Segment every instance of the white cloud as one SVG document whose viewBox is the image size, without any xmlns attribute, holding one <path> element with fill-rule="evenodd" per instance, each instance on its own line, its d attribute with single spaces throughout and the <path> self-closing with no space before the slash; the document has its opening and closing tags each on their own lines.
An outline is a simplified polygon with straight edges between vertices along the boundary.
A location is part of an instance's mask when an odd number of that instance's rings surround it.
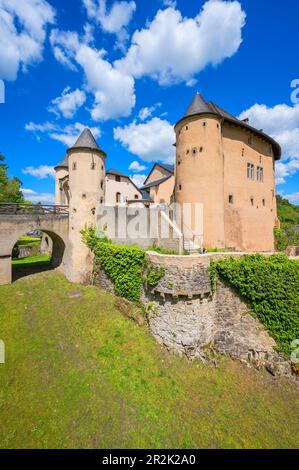
<svg viewBox="0 0 299 470">
<path fill-rule="evenodd" d="M 170 7 L 175 9 L 177 5 L 177 2 L 174 0 L 163 0 L 163 5 L 167 7 Z"/>
<path fill-rule="evenodd" d="M 52 106 L 49 109 L 50 112 L 54 112 L 56 114 L 62 114 L 66 118 L 72 118 L 76 113 L 79 108 L 85 103 L 86 99 L 86 95 L 82 90 L 77 89 L 72 92 L 70 91 L 70 87 L 66 87 L 63 91 L 62 94 L 51 102 Z"/>
<path fill-rule="evenodd" d="M 175 134 L 172 125 L 167 121 L 156 117 L 145 123 L 141 123 L 137 124 L 135 121 L 128 125 L 122 128 L 118 127 L 114 129 L 114 138 L 122 143 L 123 146 L 143 160 L 149 162 L 159 160 L 165 162 L 171 163 L 174 161 L 175 151 L 173 145 L 175 141 Z"/>
<path fill-rule="evenodd" d="M 117 46 L 124 50 L 125 43 L 128 38 L 128 34 L 126 29 L 132 18 L 133 14 L 136 9 L 136 5 L 134 1 L 127 2 L 127 1 L 114 2 L 109 12 L 107 9 L 106 0 L 82 0 L 85 6 L 89 17 L 97 21 L 105 32 L 116 34 L 118 38 Z"/>
<path fill-rule="evenodd" d="M 250 124 L 258 129 L 262 129 L 276 140 L 282 146 L 282 162 L 276 163 L 276 180 L 277 184 L 281 184 L 285 183 L 286 178 L 295 174 L 299 169 L 299 105 L 291 106 L 284 104 L 280 104 L 273 107 L 268 107 L 263 104 L 256 104 L 241 113 L 240 119 L 249 118 Z"/>
<path fill-rule="evenodd" d="M 147 177 L 147 175 L 143 174 L 137 174 L 130 176 L 130 178 L 138 188 L 142 187 Z"/>
<path fill-rule="evenodd" d="M 161 84 L 169 84 L 184 81 L 194 86 L 194 76 L 209 65 L 218 65 L 225 59 L 234 55 L 239 48 L 242 41 L 242 28 L 245 23 L 245 15 L 238 1 L 229 2 L 220 0 L 210 0 L 205 3 L 201 12 L 194 18 L 183 18 L 181 12 L 172 8 L 158 11 L 155 18 L 146 28 L 135 32 L 132 38 L 131 45 L 125 57 L 115 64 L 138 79 L 143 76 L 150 76 Z"/>
<path fill-rule="evenodd" d="M 36 167 L 36 168 L 31 166 L 29 167 L 24 168 L 22 171 L 23 174 L 27 174 L 37 178 L 40 179 L 45 179 L 51 177 L 55 177 L 55 172 L 54 167 L 45 165 L 40 165 L 42 166 Z"/>
<path fill-rule="evenodd" d="M 143 171 L 147 169 L 147 167 L 143 165 L 140 165 L 140 163 L 136 161 L 134 161 L 130 164 L 129 169 L 130 170 L 134 172 L 138 172 L 136 173 Z"/>
<path fill-rule="evenodd" d="M 79 136 L 86 127 L 84 124 L 77 122 L 73 124 L 62 127 L 58 125 L 47 122 L 43 124 L 36 124 L 31 122 L 25 126 L 26 130 L 34 133 L 38 140 L 40 140 L 40 134 L 46 133 L 51 139 L 56 140 L 62 143 L 68 147 L 71 147 L 75 142 Z M 95 138 L 101 137 L 101 130 L 97 127 L 91 127 L 90 129 L 93 134 Z"/>
<path fill-rule="evenodd" d="M 282 196 L 287 199 L 292 203 L 297 205 L 298 203 L 299 205 L 299 192 L 296 192 L 296 193 L 285 195 L 287 196 Z"/>
<path fill-rule="evenodd" d="M 45 0 L 0 0 L 0 78 L 8 80 L 16 80 L 20 66 L 25 71 L 29 65 L 35 64 L 42 61 L 43 47 L 46 36 L 46 29 L 48 24 L 54 23 L 55 16 L 55 12 L 52 6 Z"/>
<path fill-rule="evenodd" d="M 22 192 L 26 200 L 36 204 L 39 203 L 46 204 L 50 205 L 54 203 L 55 199 L 55 198 L 54 194 L 48 193 L 39 193 L 31 189 L 22 189 Z"/>
<path fill-rule="evenodd" d="M 161 103 L 156 103 L 156 104 L 150 107 L 145 107 L 139 110 L 138 118 L 142 121 L 144 121 L 150 117 L 151 117 L 155 110 L 161 106 Z"/>
<path fill-rule="evenodd" d="M 51 42 L 56 58 L 65 65 L 69 67 L 76 68 L 79 64 L 84 72 L 86 83 L 86 89 L 94 95 L 94 103 L 91 112 L 92 119 L 97 121 L 129 116 L 136 102 L 135 91 L 135 85 L 133 77 L 122 72 L 108 61 L 104 59 L 106 52 L 103 50 L 98 50 L 82 42 L 76 33 L 68 32 L 62 32 L 55 30 L 51 36 Z"/>
</svg>

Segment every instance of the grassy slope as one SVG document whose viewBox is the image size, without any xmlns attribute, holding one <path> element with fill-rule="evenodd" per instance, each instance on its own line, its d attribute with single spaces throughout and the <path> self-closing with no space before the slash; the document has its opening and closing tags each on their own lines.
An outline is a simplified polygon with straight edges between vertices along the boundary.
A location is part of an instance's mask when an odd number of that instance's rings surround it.
<svg viewBox="0 0 299 470">
<path fill-rule="evenodd" d="M 58 274 L 51 272 L 23 279 L 10 286 L 0 287 L 0 338 L 6 342 L 6 365 L 0 365 L 0 447 L 8 448 L 57 447 L 123 448 L 128 447 L 193 447 L 299 447 L 299 421 L 298 417 L 299 393 L 291 386 L 273 381 L 270 377 L 224 359 L 218 369 L 197 363 L 190 364 L 184 359 L 169 355 L 158 346 L 145 327 L 140 327 L 123 316 L 115 306 L 116 298 L 94 287 L 73 286 Z M 78 288 L 84 295 L 80 298 L 69 298 L 68 294 Z"/>
<path fill-rule="evenodd" d="M 31 267 L 34 268 L 45 267 L 50 266 L 51 262 L 51 256 L 40 254 L 42 255 L 39 255 L 28 257 L 18 259 L 14 259 L 12 262 L 13 267 L 17 268 L 18 269 L 23 269 Z"/>
</svg>

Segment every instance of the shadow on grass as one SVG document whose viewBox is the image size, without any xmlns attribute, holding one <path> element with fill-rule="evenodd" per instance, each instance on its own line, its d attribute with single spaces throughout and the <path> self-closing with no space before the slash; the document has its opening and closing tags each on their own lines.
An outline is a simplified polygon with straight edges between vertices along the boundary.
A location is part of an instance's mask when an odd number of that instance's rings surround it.
<svg viewBox="0 0 299 470">
<path fill-rule="evenodd" d="M 12 265 L 12 281 L 14 282 L 21 278 L 34 274 L 39 274 L 37 273 L 53 270 L 53 267 L 51 263 L 51 257 L 46 255 L 36 255 L 38 256 L 29 257 L 13 260 Z"/>
</svg>

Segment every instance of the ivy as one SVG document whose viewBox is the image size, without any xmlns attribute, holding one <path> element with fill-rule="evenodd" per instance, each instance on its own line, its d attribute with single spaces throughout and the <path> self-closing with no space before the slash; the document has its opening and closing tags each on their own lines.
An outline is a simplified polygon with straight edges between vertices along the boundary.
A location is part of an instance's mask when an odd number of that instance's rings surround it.
<svg viewBox="0 0 299 470">
<path fill-rule="evenodd" d="M 136 246 L 116 245 L 112 244 L 103 234 L 100 238 L 96 233 L 93 227 L 85 229 L 81 232 L 83 240 L 86 244 L 94 253 L 102 268 L 114 284 L 115 293 L 120 296 L 134 302 L 140 302 L 141 288 L 144 281 L 151 287 L 157 284 L 161 278 L 165 275 L 165 270 L 162 266 L 157 268 L 146 262 L 145 251 Z"/>
<path fill-rule="evenodd" d="M 215 286 L 218 276 L 228 283 L 231 287 L 235 288 L 238 292 L 251 305 L 251 313 L 259 319 L 277 343 L 279 350 L 289 355 L 291 352 L 291 345 L 292 341 L 299 338 L 299 262 L 295 260 L 291 260 L 281 253 L 267 258 L 261 255 L 246 255 L 240 259 L 230 258 L 211 263 L 210 272 L 212 286 Z"/>
</svg>

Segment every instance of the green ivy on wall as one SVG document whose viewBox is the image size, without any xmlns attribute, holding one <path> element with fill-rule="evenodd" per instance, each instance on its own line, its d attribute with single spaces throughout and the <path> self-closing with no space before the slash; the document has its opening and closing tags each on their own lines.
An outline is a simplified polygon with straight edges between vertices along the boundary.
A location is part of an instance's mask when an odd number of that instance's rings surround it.
<svg viewBox="0 0 299 470">
<path fill-rule="evenodd" d="M 105 236 L 99 237 L 97 236 L 94 228 L 87 228 L 81 232 L 83 240 L 94 253 L 96 257 L 99 261 L 102 268 L 114 284 L 115 293 L 133 302 L 140 302 L 141 288 L 144 280 L 149 287 L 154 287 L 166 273 L 164 267 L 157 268 L 146 262 L 145 251 L 136 246 L 118 245 L 113 245 Z"/>
<path fill-rule="evenodd" d="M 280 254 L 267 257 L 260 255 L 246 255 L 240 259 L 230 258 L 211 263 L 210 272 L 212 286 L 215 288 L 218 275 L 240 294 L 244 299 L 248 301 L 251 307 L 252 314 L 260 320 L 277 343 L 279 350 L 289 355 L 291 352 L 291 342 L 296 339 L 299 339 L 299 262 L 295 260 L 290 260 L 284 255 Z"/>
</svg>

